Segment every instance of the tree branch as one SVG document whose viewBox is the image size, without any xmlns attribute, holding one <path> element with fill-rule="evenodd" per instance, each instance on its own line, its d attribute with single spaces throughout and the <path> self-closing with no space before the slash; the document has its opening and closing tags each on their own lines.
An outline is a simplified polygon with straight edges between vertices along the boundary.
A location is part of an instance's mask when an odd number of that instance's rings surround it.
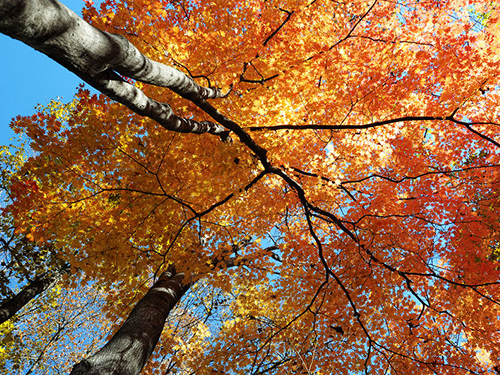
<svg viewBox="0 0 500 375">
<path fill-rule="evenodd" d="M 95 88 L 139 114 L 153 119 L 169 130 L 184 132 L 203 133 L 207 132 L 227 138 L 229 132 L 220 125 L 207 121 L 199 122 L 175 116 L 171 108 L 166 104 L 158 102 L 148 97 L 136 87 L 124 81 L 119 74 L 145 83 L 167 88 L 189 100 L 201 100 L 225 97 L 220 89 L 202 87 L 191 78 L 174 68 L 149 59 L 123 36 L 104 32 L 90 25 L 57 0 L 4 0 L 0 6 L 0 32 L 19 40 L 41 52 L 68 69 Z"/>
</svg>

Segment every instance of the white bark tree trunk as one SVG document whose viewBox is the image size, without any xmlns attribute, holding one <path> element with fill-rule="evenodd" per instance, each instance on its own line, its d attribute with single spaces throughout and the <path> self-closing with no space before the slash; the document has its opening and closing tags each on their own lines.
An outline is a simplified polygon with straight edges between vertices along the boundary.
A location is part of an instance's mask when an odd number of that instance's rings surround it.
<svg viewBox="0 0 500 375">
<path fill-rule="evenodd" d="M 138 114 L 151 118 L 167 129 L 180 132 L 209 133 L 227 137 L 228 131 L 221 125 L 208 121 L 200 122 L 176 116 L 170 106 L 147 97 L 140 89 L 122 79 L 120 75 L 128 77 L 145 83 L 168 88 L 185 98 L 197 102 L 212 98 L 219 98 L 224 96 L 219 89 L 201 87 L 191 78 L 174 68 L 149 59 L 145 56 L 123 36 L 104 32 L 93 27 L 57 0 L 1 0 L 0 5 L 0 32 L 17 39 L 43 53 L 68 69 L 102 93 L 123 104 Z"/>
</svg>

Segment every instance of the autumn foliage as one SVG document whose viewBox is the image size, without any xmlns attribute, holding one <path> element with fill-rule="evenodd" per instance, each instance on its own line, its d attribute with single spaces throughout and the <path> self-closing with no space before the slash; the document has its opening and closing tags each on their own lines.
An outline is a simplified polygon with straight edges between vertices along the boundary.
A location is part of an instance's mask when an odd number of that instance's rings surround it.
<svg viewBox="0 0 500 375">
<path fill-rule="evenodd" d="M 170 131 L 101 95 L 94 95 L 82 86 L 71 104 L 54 103 L 30 117 L 18 117 L 13 123 L 14 129 L 27 135 L 36 154 L 24 164 L 14 186 L 16 226 L 27 229 L 35 241 L 49 241 L 73 268 L 84 272 L 85 278 L 120 289 L 119 303 L 103 308 L 109 317 L 124 313 L 152 278 L 173 263 L 195 283 L 196 308 L 184 310 L 183 320 L 193 322 L 184 337 L 169 322 L 147 373 L 164 373 L 168 367 L 173 373 L 284 374 L 458 374 L 491 372 L 500 362 L 500 232 L 500 194 L 499 81 L 500 13 L 495 1 L 437 1 L 416 2 L 303 0 L 291 1 L 210 1 L 108 0 L 97 9 L 89 3 L 83 15 L 98 29 L 123 35 L 150 58 L 175 67 L 194 78 L 199 85 L 231 90 L 229 96 L 209 102 L 229 123 L 208 117 L 214 113 L 163 88 L 136 83 L 148 96 L 170 104 L 177 116 L 230 124 L 232 143 L 210 134 L 187 134 Z M 231 246 L 245 240 L 237 255 Z M 230 268 L 220 259 L 236 259 Z"/>
</svg>

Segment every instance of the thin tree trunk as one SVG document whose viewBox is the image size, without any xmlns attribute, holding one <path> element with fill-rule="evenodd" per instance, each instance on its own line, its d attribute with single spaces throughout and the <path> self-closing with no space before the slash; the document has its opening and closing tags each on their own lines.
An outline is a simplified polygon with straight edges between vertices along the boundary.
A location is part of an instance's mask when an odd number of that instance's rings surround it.
<svg viewBox="0 0 500 375">
<path fill-rule="evenodd" d="M 59 281 L 64 274 L 70 271 L 70 266 L 64 266 L 57 272 L 53 274 L 45 274 L 37 278 L 29 284 L 20 292 L 10 299 L 0 305 L 0 324 L 6 321 L 12 317 L 23 307 L 34 298 L 53 286 Z"/>
<path fill-rule="evenodd" d="M 155 347 L 159 339 L 168 314 L 179 301 L 184 293 L 189 289 L 190 283 L 183 283 L 184 273 L 175 274 L 175 270 L 172 266 L 161 275 L 159 279 L 136 305 L 120 329 L 100 351 L 77 364 L 73 368 L 71 375 L 128 375 L 139 374 Z"/>
<path fill-rule="evenodd" d="M 169 105 L 151 99 L 135 86 L 122 79 L 120 75 L 161 87 L 166 87 L 188 99 L 198 101 L 211 98 L 219 98 L 224 96 L 219 89 L 201 87 L 192 79 L 177 69 L 149 59 L 123 36 L 104 32 L 90 25 L 68 8 L 56 0 L 0 0 L 0 32 L 17 39 L 43 53 L 77 75 L 99 91 L 130 108 L 134 112 L 151 118 L 167 129 L 179 132 L 208 133 L 220 135 L 223 139 L 227 138 L 228 130 L 218 124 L 208 121 L 197 121 L 176 116 Z"/>
</svg>

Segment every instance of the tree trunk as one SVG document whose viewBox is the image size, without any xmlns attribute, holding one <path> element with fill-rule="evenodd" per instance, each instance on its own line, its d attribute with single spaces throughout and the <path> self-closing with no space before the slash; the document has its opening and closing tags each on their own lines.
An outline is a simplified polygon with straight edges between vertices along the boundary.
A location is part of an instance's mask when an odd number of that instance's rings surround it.
<svg viewBox="0 0 500 375">
<path fill-rule="evenodd" d="M 70 271 L 70 266 L 64 266 L 56 273 L 51 275 L 45 274 L 37 278 L 33 281 L 20 292 L 9 300 L 0 305 L 0 324 L 6 321 L 12 317 L 24 306 L 34 298 L 39 295 L 59 281 L 64 274 Z"/>
<path fill-rule="evenodd" d="M 201 87 L 191 78 L 174 68 L 149 59 L 123 36 L 104 32 L 90 25 L 68 8 L 56 0 L 1 0 L 0 5 L 0 32 L 17 39 L 43 53 L 77 75 L 99 91 L 126 106 L 136 113 L 151 118 L 167 129 L 180 132 L 211 133 L 226 138 L 229 131 L 219 124 L 208 121 L 199 122 L 191 119 L 177 117 L 169 105 L 151 99 L 135 86 L 122 79 L 120 75 L 157 86 L 166 87 L 188 99 L 198 101 L 210 98 L 219 98 L 224 96 L 219 89 Z"/>
<path fill-rule="evenodd" d="M 159 279 L 136 305 L 123 325 L 104 347 L 95 354 L 75 365 L 70 375 L 126 375 L 139 374 L 155 347 L 159 339 L 168 314 L 189 288 L 190 284 L 183 284 L 184 273 L 175 274 L 175 270 L 172 266 L 161 275 Z"/>
</svg>

